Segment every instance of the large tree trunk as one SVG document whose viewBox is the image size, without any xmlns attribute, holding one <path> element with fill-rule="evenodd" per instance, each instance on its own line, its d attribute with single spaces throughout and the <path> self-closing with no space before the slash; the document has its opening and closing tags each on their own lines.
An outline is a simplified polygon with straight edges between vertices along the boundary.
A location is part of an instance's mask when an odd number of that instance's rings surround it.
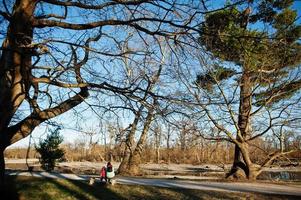
<svg viewBox="0 0 301 200">
<path fill-rule="evenodd" d="M 125 143 L 125 148 L 123 158 L 119 166 L 118 170 L 118 174 L 120 174 L 125 175 L 130 173 L 129 164 L 130 157 L 133 152 L 135 143 L 134 137 L 136 132 L 138 123 L 143 109 L 143 106 L 141 106 L 135 116 L 134 122 L 131 124 L 129 133 L 127 135 Z"/>
<path fill-rule="evenodd" d="M 240 149 L 238 145 L 235 145 L 234 152 L 234 158 L 232 166 L 230 172 L 227 173 L 226 178 L 232 177 L 236 179 L 240 179 L 244 177 L 245 175 L 244 170 L 245 172 L 245 165 L 242 161 L 242 158 Z"/>
<path fill-rule="evenodd" d="M 8 146 L 28 136 L 39 125 L 43 122 L 59 115 L 73 108 L 82 102 L 89 96 L 88 89 L 85 87 L 80 88 L 80 92 L 54 107 L 43 110 L 37 109 L 34 104 L 30 104 L 34 111 L 14 125 L 10 125 L 13 117 L 17 110 L 26 97 L 29 101 L 29 95 L 30 88 L 34 88 L 35 84 L 39 84 L 33 82 L 32 67 L 32 57 L 37 55 L 36 52 L 36 47 L 32 44 L 34 25 L 33 27 L 34 17 L 34 13 L 37 1 L 33 0 L 16 0 L 13 9 L 12 15 L 10 19 L 6 37 L 2 45 L 2 54 L 0 60 L 0 148 L 1 159 L 0 174 L 2 176 L 0 184 L 4 185 L 4 180 L 3 176 L 5 172 L 5 167 L 3 153 Z M 79 69 L 75 69 L 77 76 L 77 80 L 80 79 Z"/>
<path fill-rule="evenodd" d="M 31 21 L 34 12 L 36 1 L 26 0 L 16 0 L 8 29 L 6 38 L 1 46 L 3 50 L 0 61 L 0 145 L 1 147 L 0 152 L 1 156 L 0 161 L 0 174 L 1 178 L 0 180 L 1 184 L 4 184 L 4 180 L 5 166 L 3 153 L 6 147 L 11 144 L 8 127 L 14 114 L 25 98 L 30 86 L 29 82 L 30 76 L 31 65 L 32 49 L 28 47 L 32 42 L 33 32 L 33 27 Z"/>
<path fill-rule="evenodd" d="M 235 144 L 234 155 L 234 159 L 231 170 L 225 177 L 233 177 L 239 179 L 245 178 L 250 179 L 256 179 L 256 173 L 252 163 L 249 156 L 249 152 L 248 145 L 245 141 L 251 134 L 251 129 L 250 125 L 251 115 L 250 117 L 252 106 L 252 83 L 250 73 L 246 71 L 244 71 L 241 78 L 240 95 L 240 101 L 238 121 L 238 126 L 239 130 L 237 132 L 237 140 L 240 145 Z"/>
<path fill-rule="evenodd" d="M 137 175 L 141 173 L 139 165 L 141 162 L 141 153 L 145 144 L 148 132 L 152 121 L 153 115 L 153 109 L 151 109 L 148 113 L 146 120 L 144 124 L 144 127 L 136 146 L 128 155 L 124 161 L 122 168 L 123 167 L 127 169 L 123 171 L 123 174 L 133 175 Z"/>
<path fill-rule="evenodd" d="M 5 134 L 4 130 L 9 124 L 12 117 L 25 98 L 26 93 L 29 89 L 29 79 L 30 77 L 32 49 L 28 47 L 31 44 L 33 35 L 33 28 L 30 20 L 33 14 L 35 3 L 28 0 L 24 0 L 22 1 L 16 1 L 14 8 L 12 17 L 8 29 L 6 38 L 3 43 L 2 46 L 3 51 L 1 56 L 0 65 L 0 126 L 1 134 Z"/>
<path fill-rule="evenodd" d="M 148 132 L 153 119 L 154 113 L 154 108 L 150 108 L 150 109 L 146 118 L 146 120 L 144 124 L 143 130 L 140 136 L 139 140 L 133 153 L 130 157 L 129 160 L 129 171 L 131 175 L 136 175 L 141 174 L 141 170 L 139 166 L 139 165 L 141 162 L 141 154 L 145 145 Z"/>
<path fill-rule="evenodd" d="M 235 155 L 233 164 L 231 169 L 226 176 L 226 178 L 232 177 L 236 179 L 241 179 L 256 180 L 256 179 L 259 174 L 259 169 L 255 167 L 250 158 L 249 150 L 248 145 L 245 141 L 238 146 L 237 144 L 235 147 Z"/>
<path fill-rule="evenodd" d="M 126 144 L 122 160 L 119 166 L 118 170 L 118 174 L 125 175 L 129 174 L 129 165 L 128 165 L 131 153 L 133 148 L 134 142 L 134 135 L 131 134 L 132 130 L 129 133 L 128 137 L 125 143 L 127 143 Z"/>
<path fill-rule="evenodd" d="M 252 162 L 250 158 L 249 147 L 248 143 L 245 142 L 240 145 L 240 148 L 244 163 L 245 163 L 245 166 L 244 171 L 247 179 L 250 180 L 256 180 L 256 179 L 259 174 L 259 169 L 255 167 L 255 166 Z"/>
</svg>

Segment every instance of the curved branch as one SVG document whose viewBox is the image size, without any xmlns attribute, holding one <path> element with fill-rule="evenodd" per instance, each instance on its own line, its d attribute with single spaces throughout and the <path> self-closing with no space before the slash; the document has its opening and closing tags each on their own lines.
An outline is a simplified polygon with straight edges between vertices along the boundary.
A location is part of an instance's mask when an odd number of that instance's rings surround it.
<svg viewBox="0 0 301 200">
<path fill-rule="evenodd" d="M 7 13 L 2 11 L 0 11 L 0 15 L 5 19 L 9 21 L 11 20 L 11 16 Z"/>
<path fill-rule="evenodd" d="M 156 22 L 168 24 L 174 27 L 199 32 L 199 29 L 194 27 L 188 26 L 187 24 L 183 25 L 181 24 L 177 24 L 172 21 L 168 20 L 164 20 L 156 18 L 151 18 L 144 17 L 140 18 L 136 18 L 129 20 L 105 20 L 92 22 L 88 23 L 78 24 L 71 23 L 53 20 L 37 19 L 33 19 L 33 26 L 37 28 L 52 27 L 60 27 L 65 29 L 80 30 L 84 30 L 91 29 L 99 27 L 111 25 L 111 26 L 118 25 L 125 25 L 130 26 L 146 33 L 152 35 L 156 34 L 164 36 L 168 35 L 169 34 L 157 31 L 152 31 L 141 26 L 136 23 L 139 22 L 152 22 L 152 23 Z M 174 32 L 169 35 L 175 35 L 175 32 Z"/>
<path fill-rule="evenodd" d="M 79 93 L 69 99 L 66 100 L 58 105 L 58 106 L 51 108 L 38 112 L 34 112 L 24 119 L 17 124 L 7 128 L 6 132 L 8 133 L 6 139 L 6 143 L 4 143 L 8 146 L 26 137 L 30 134 L 31 134 L 35 127 L 36 127 L 43 122 L 59 115 L 66 112 L 71 109 L 83 102 L 85 98 L 87 98 L 89 95 L 87 88 L 83 88 Z"/>
<path fill-rule="evenodd" d="M 110 6 L 119 5 L 138 5 L 152 1 L 153 0 L 133 0 L 123 1 L 117 0 L 108 2 L 98 5 L 89 5 L 78 2 L 66 1 L 64 2 L 56 0 L 41 0 L 44 2 L 51 4 L 63 6 L 69 6 L 81 8 L 88 9 L 92 9 L 99 10 Z"/>
<path fill-rule="evenodd" d="M 297 150 L 289 150 L 291 151 L 283 152 L 275 152 L 268 156 L 270 157 L 266 159 L 261 166 L 261 168 L 258 173 L 261 173 L 264 169 L 264 167 L 268 167 L 272 162 L 273 161 L 280 156 L 286 155 L 290 154 L 294 152 L 297 152 Z"/>
</svg>

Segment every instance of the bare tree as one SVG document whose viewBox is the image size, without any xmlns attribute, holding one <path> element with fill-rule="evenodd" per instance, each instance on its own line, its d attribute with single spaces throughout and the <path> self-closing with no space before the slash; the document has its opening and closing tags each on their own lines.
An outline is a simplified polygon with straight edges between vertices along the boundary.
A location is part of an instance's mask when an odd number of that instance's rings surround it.
<svg viewBox="0 0 301 200">
<path fill-rule="evenodd" d="M 118 77 L 120 63 L 118 59 L 132 54 L 138 56 L 152 54 L 136 46 L 137 41 L 146 42 L 145 38 L 150 37 L 155 41 L 158 35 L 176 43 L 183 43 L 183 36 L 190 31 L 197 31 L 194 27 L 198 25 L 202 13 L 196 10 L 205 8 L 200 3 L 176 1 L 129 0 L 125 1 L 71 1 L 49 0 L 19 0 L 11 1 L 3 0 L 1 4 L 0 17 L 2 41 L 0 65 L 0 138 L 1 155 L 0 160 L 1 182 L 3 184 L 4 170 L 4 161 L 3 152 L 6 147 L 28 136 L 37 126 L 46 121 L 62 114 L 84 102 L 88 103 L 86 99 L 89 95 L 89 90 L 93 89 L 101 92 L 110 91 L 116 94 L 130 95 L 140 87 L 126 87 Z M 126 36 L 122 34 L 129 30 L 134 33 L 131 39 L 131 44 L 126 52 L 119 50 Z M 21 107 L 28 110 L 26 112 L 20 111 Z"/>
<path fill-rule="evenodd" d="M 125 149 L 123 159 L 119 167 L 118 172 L 121 174 L 137 174 L 140 172 L 139 167 L 140 161 L 140 157 L 145 144 L 148 132 L 151 124 L 156 114 L 156 110 L 160 109 L 157 100 L 158 96 L 153 93 L 154 88 L 159 80 L 160 75 L 162 70 L 162 65 L 160 65 L 157 71 L 150 77 L 146 74 L 145 79 L 147 82 L 145 91 L 143 95 L 142 101 L 139 102 L 137 110 L 133 107 L 130 108 L 134 114 L 134 119 L 132 123 L 128 126 L 128 130 L 126 135 L 125 144 Z M 135 135 L 137 132 L 139 127 L 139 123 L 141 123 L 143 128 L 136 144 L 135 140 Z M 144 112 L 146 112 L 146 116 L 142 116 Z"/>
</svg>

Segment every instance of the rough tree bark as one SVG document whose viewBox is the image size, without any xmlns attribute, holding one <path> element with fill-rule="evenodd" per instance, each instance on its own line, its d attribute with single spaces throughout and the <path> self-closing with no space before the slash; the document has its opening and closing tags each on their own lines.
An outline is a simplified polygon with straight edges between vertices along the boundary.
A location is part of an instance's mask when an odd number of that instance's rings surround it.
<svg viewBox="0 0 301 200">
<path fill-rule="evenodd" d="M 2 45 L 3 50 L 0 61 L 0 127 L 0 155 L 0 180 L 2 185 L 4 182 L 4 173 L 5 169 L 4 156 L 3 154 L 6 147 L 11 144 L 9 135 L 13 134 L 12 132 L 8 132 L 7 127 L 8 127 L 15 112 L 25 98 L 26 92 L 28 92 L 29 86 L 28 79 L 30 78 L 31 62 L 31 55 L 30 48 L 25 48 L 32 43 L 33 29 L 30 18 L 32 18 L 36 2 L 25 0 L 23 1 L 16 1 L 10 21 L 6 37 Z"/>
<path fill-rule="evenodd" d="M 134 138 L 135 134 L 137 130 L 137 126 L 142 115 L 143 110 L 146 106 L 145 106 L 141 104 L 138 111 L 134 112 L 135 116 L 134 121 L 130 128 L 131 128 L 130 131 L 127 136 L 126 141 L 126 146 L 125 153 L 123 157 L 123 159 L 119 167 L 118 172 L 120 174 L 127 175 L 131 175 L 139 173 L 139 165 L 138 161 L 139 161 L 140 154 L 145 143 L 147 134 L 151 123 L 155 114 L 154 113 L 155 109 L 158 104 L 156 97 L 153 97 L 153 104 L 151 105 L 147 105 L 147 112 L 147 116 L 144 123 L 144 127 L 139 140 L 136 145 Z M 161 75 L 162 65 L 160 65 L 158 70 L 151 79 L 148 79 L 148 83 L 147 88 L 145 92 L 143 100 L 145 104 L 148 104 L 146 100 L 148 96 L 155 84 L 159 79 L 160 73 Z"/>
<path fill-rule="evenodd" d="M 0 143 L 0 179 L 1 185 L 5 183 L 4 174 L 5 176 L 5 165 L 3 153 L 8 146 L 28 136 L 34 129 L 38 125 L 47 120 L 63 113 L 83 102 L 84 98 L 88 97 L 88 92 L 87 88 L 81 88 L 81 92 L 70 98 L 62 102 L 58 106 L 44 110 L 40 110 L 37 108 L 28 116 L 14 125 L 10 125 L 12 119 L 17 110 L 25 99 L 30 99 L 29 95 L 29 91 L 32 86 L 34 86 L 33 77 L 31 72 L 32 68 L 32 57 L 36 55 L 36 50 L 32 43 L 33 34 L 34 28 L 33 24 L 34 18 L 34 13 L 37 1 L 29 0 L 16 0 L 14 5 L 12 14 L 9 19 L 9 24 L 6 37 L 2 45 L 2 53 L 0 61 Z"/>
<path fill-rule="evenodd" d="M 134 120 L 130 127 L 130 131 L 128 133 L 126 137 L 124 154 L 123 157 L 123 159 L 120 164 L 118 169 L 118 173 L 123 175 L 128 174 L 129 170 L 129 165 L 128 167 L 129 160 L 134 148 L 135 142 L 134 137 L 137 129 L 138 123 L 142 113 L 143 108 L 142 104 L 139 109 L 136 113 Z"/>
<path fill-rule="evenodd" d="M 141 173 L 139 165 L 141 162 L 141 154 L 144 146 L 146 142 L 148 132 L 150 128 L 150 126 L 153 120 L 154 114 L 154 107 L 152 107 L 148 112 L 146 119 L 144 123 L 144 126 L 138 142 L 133 152 L 130 156 L 128 164 L 129 174 L 132 175 L 137 175 Z"/>
<path fill-rule="evenodd" d="M 237 142 L 240 143 L 235 145 L 234 154 L 234 158 L 231 170 L 226 176 L 227 178 L 230 177 L 239 178 L 256 179 L 256 170 L 249 156 L 248 144 L 246 141 L 247 137 L 251 135 L 250 125 L 251 115 L 250 117 L 252 106 L 252 85 L 250 72 L 244 71 L 241 78 L 240 95 L 240 103 L 239 108 L 238 125 L 239 129 L 237 132 Z"/>
</svg>

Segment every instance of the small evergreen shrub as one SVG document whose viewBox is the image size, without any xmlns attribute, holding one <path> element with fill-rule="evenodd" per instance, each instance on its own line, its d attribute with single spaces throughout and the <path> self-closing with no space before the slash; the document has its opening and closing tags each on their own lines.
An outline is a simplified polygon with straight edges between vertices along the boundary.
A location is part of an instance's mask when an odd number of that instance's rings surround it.
<svg viewBox="0 0 301 200">
<path fill-rule="evenodd" d="M 60 128 L 57 128 L 48 135 L 47 136 L 45 140 L 40 140 L 38 145 L 35 147 L 37 151 L 40 155 L 40 160 L 41 166 L 44 170 L 48 171 L 52 171 L 54 168 L 57 160 L 62 159 L 64 156 L 64 151 L 58 147 L 62 143 L 63 139 L 59 132 Z"/>
</svg>

